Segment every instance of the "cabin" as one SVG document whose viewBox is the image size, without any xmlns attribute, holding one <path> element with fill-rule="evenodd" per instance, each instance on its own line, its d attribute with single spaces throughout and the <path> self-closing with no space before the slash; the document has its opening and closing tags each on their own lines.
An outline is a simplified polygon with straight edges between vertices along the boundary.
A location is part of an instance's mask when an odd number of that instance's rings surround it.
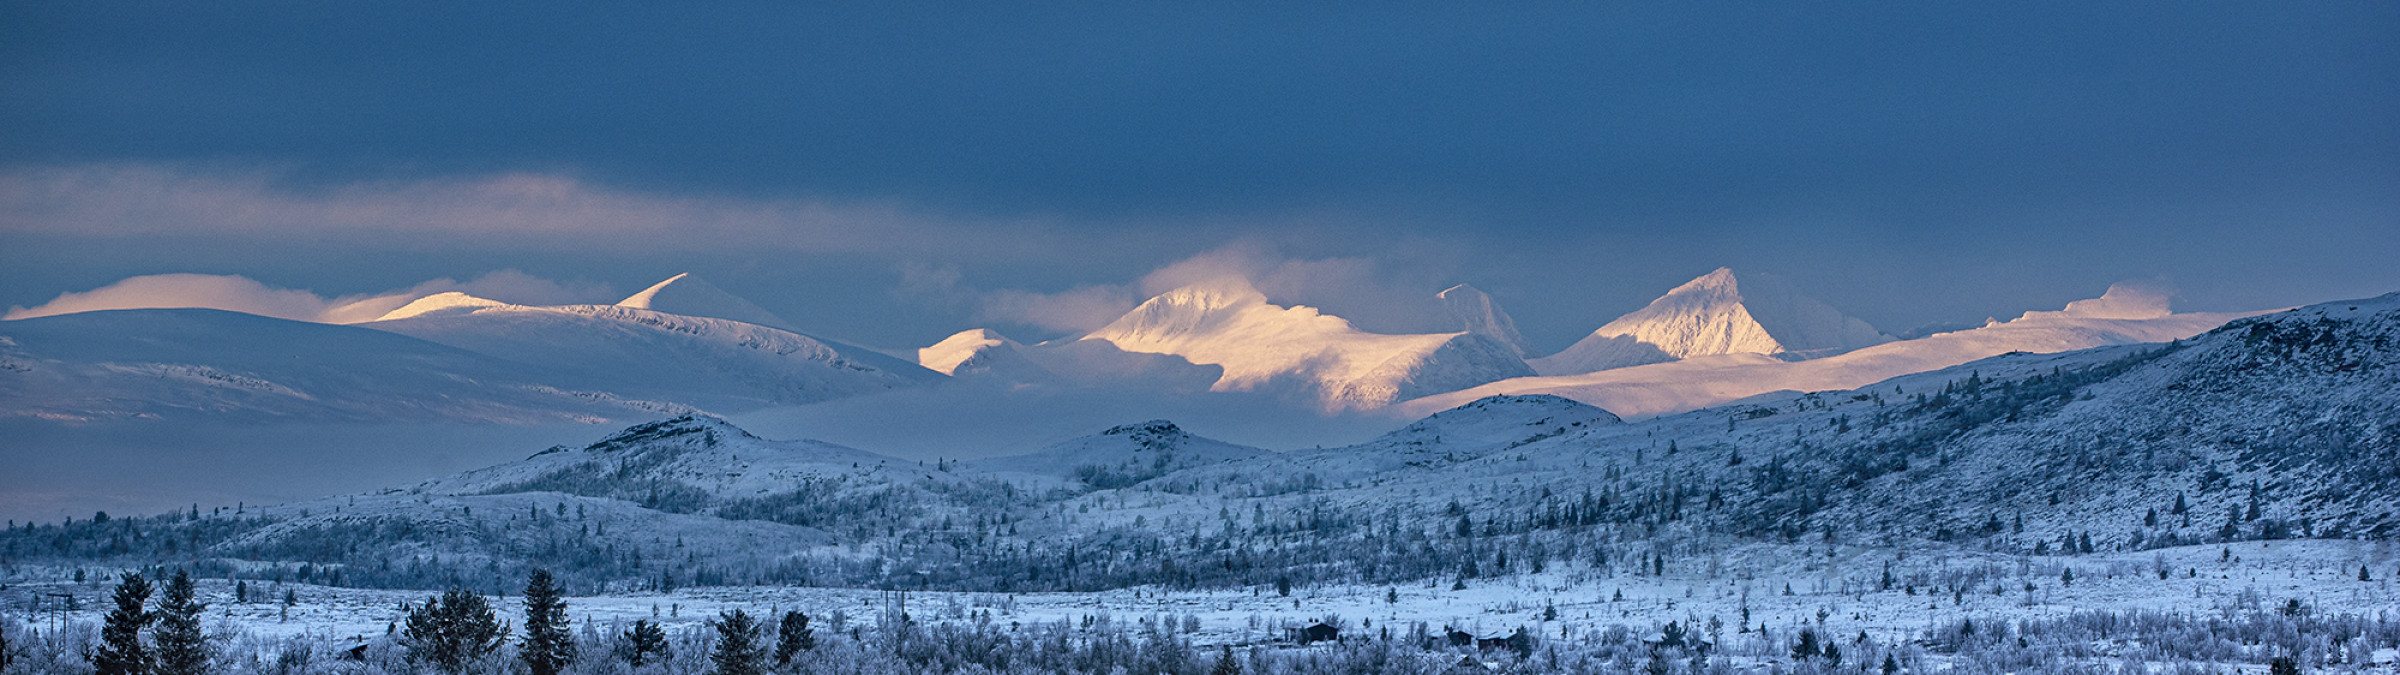
<svg viewBox="0 0 2400 675">
<path fill-rule="evenodd" d="M 1644 644 L 1653 652 L 1669 649 L 1685 649 L 1699 655 L 1708 655 L 1713 652 L 1714 645 L 1708 641 L 1694 637 L 1687 637 L 1678 642 L 1665 640 L 1644 640 Z"/>
<path fill-rule="evenodd" d="M 1480 637 L 1475 639 L 1475 644 L 1478 649 L 1483 651 L 1506 650 L 1524 653 L 1530 652 L 1532 647 L 1532 638 L 1521 628 L 1510 634 L 1505 636 Z"/>
<path fill-rule="evenodd" d="M 1446 629 L 1445 638 L 1450 646 L 1459 647 L 1471 646 L 1475 644 L 1476 638 L 1471 634 L 1464 631 L 1453 629 Z"/>
<path fill-rule="evenodd" d="M 1295 631 L 1295 639 L 1302 645 L 1320 642 L 1329 642 L 1338 641 L 1340 636 L 1340 629 L 1336 627 L 1323 622 L 1319 622 Z"/>
</svg>

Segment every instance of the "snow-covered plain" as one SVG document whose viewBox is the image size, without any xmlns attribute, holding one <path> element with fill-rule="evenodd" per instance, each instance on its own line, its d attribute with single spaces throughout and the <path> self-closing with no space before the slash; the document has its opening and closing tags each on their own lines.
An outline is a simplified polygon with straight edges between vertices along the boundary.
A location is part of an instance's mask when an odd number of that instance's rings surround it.
<svg viewBox="0 0 2400 675">
<path fill-rule="evenodd" d="M 2319 541 L 2240 542 L 2081 556 L 2012 556 L 1941 550 L 1894 551 L 1880 548 L 1743 545 L 1677 564 L 1657 577 L 1569 564 L 1541 572 L 1451 583 L 1298 587 L 1285 597 L 1272 587 L 1196 590 L 1138 587 L 1086 593 L 994 593 L 911 591 L 906 598 L 911 616 L 921 622 L 1070 623 L 1107 615 L 1121 622 L 1158 617 L 1198 619 L 1194 640 L 1202 644 L 1279 644 L 1290 649 L 1286 630 L 1331 618 L 1355 635 L 1408 634 L 1414 623 L 1495 637 L 1523 628 L 1545 639 L 1577 640 L 1619 627 L 1654 637 L 1660 626 L 1673 621 L 1722 645 L 1763 628 L 1786 638 L 1803 627 L 1847 639 L 1862 633 L 1884 643 L 1922 641 L 1961 619 L 2009 623 L 2095 612 L 2147 611 L 2204 618 L 2279 611 L 2296 599 L 2313 615 L 2391 615 L 2400 609 L 2400 549 L 2391 542 Z M 569 613 L 577 623 L 619 627 L 638 619 L 659 622 L 676 631 L 701 631 L 723 611 L 803 611 L 832 626 L 870 627 L 882 619 L 885 588 L 685 587 L 670 592 L 570 593 Z M 268 636 L 310 635 L 360 641 L 380 636 L 405 614 L 401 604 L 422 602 L 431 593 L 253 582 L 249 603 L 236 603 L 230 582 L 203 580 L 200 585 L 212 630 Z M 97 622 L 107 605 L 110 583 L 73 583 L 66 568 L 16 568 L 2 593 L 16 618 L 34 627 Z M 507 595 L 494 604 L 502 616 L 519 616 L 521 598 Z M 2141 645 L 2116 643 L 2102 649 L 2133 654 Z M 287 611 L 278 602 L 288 588 L 299 601 Z M 1880 586 L 1886 562 L 1895 581 L 1888 591 Z M 2356 575 L 2363 564 L 2378 578 L 2362 583 Z M 72 595 L 79 610 L 66 612 L 64 595 Z"/>
</svg>

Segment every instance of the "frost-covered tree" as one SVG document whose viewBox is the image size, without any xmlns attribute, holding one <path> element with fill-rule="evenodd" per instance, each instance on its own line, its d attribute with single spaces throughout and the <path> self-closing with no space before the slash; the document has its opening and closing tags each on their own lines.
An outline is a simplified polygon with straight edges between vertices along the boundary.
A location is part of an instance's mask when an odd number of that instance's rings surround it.
<svg viewBox="0 0 2400 675">
<path fill-rule="evenodd" d="M 436 598 L 428 598 L 423 605 L 412 609 L 407 617 L 401 643 L 407 648 L 409 660 L 431 664 L 448 673 L 462 673 L 468 665 L 498 649 L 504 642 L 505 636 L 488 601 L 479 594 L 462 589 L 453 589 Z"/>
<path fill-rule="evenodd" d="M 544 569 L 536 568 L 530 573 L 524 592 L 525 625 L 519 655 L 532 675 L 557 675 L 576 659 L 577 649 L 570 631 L 563 593 L 551 573 Z"/>
<path fill-rule="evenodd" d="M 777 644 L 775 650 L 775 659 L 778 666 L 788 666 L 800 652 L 813 650 L 817 647 L 813 630 L 809 627 L 810 619 L 806 614 L 796 611 L 787 611 L 780 620 Z"/>
<path fill-rule="evenodd" d="M 709 657 L 715 668 L 715 675 L 762 675 L 765 650 L 759 643 L 760 637 L 759 623 L 741 609 L 737 608 L 720 614 L 719 618 L 711 622 L 717 634 L 716 644 Z"/>
<path fill-rule="evenodd" d="M 211 657 L 200 619 L 206 606 L 197 600 L 195 585 L 187 571 L 178 570 L 164 586 L 156 612 L 156 625 L 153 633 L 157 662 L 156 672 L 162 675 L 200 675 L 209 672 Z"/>
<path fill-rule="evenodd" d="M 619 636 L 615 651 L 618 658 L 632 667 L 637 668 L 660 661 L 671 655 L 666 635 L 661 625 L 645 620 L 637 620 Z"/>
<path fill-rule="evenodd" d="M 139 573 L 130 573 L 124 576 L 114 593 L 115 608 L 106 616 L 101 634 L 101 644 L 90 652 L 89 659 L 98 675 L 148 675 L 154 668 L 154 656 L 142 640 L 142 632 L 154 618 L 145 607 L 153 588 Z"/>
<path fill-rule="evenodd" d="M 1231 645 L 1223 645 L 1217 660 L 1211 671 L 1211 675 L 1239 675 L 1243 672 L 1241 666 L 1233 654 Z"/>
</svg>

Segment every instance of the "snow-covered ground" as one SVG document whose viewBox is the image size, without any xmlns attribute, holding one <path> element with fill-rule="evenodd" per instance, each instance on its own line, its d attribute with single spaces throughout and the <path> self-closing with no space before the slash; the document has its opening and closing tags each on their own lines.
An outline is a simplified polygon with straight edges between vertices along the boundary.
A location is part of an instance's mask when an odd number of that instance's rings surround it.
<svg viewBox="0 0 2400 675">
<path fill-rule="evenodd" d="M 1146 587 L 1087 593 L 908 593 L 907 610 L 916 622 L 990 620 L 1001 625 L 1067 622 L 1077 625 L 1106 615 L 1120 622 L 1160 617 L 1199 621 L 1193 638 L 1204 645 L 1276 642 L 1290 628 L 1334 617 L 1351 635 L 1408 634 L 1415 623 L 1498 636 L 1523 627 L 1547 639 L 1577 640 L 1618 625 L 1643 635 L 1672 620 L 1719 639 L 1740 635 L 1746 606 L 1749 626 L 1785 635 L 1804 627 L 1844 638 L 1865 632 L 1880 642 L 1909 642 L 1957 619 L 2013 621 L 2060 617 L 2080 612 L 2144 610 L 2204 617 L 2280 611 L 2295 598 L 2313 615 L 2389 616 L 2400 611 L 2400 548 L 2391 543 L 2312 540 L 2197 546 L 2133 553 L 2040 557 L 1850 548 L 1747 546 L 1709 557 L 1701 569 L 1670 568 L 1660 577 L 1607 572 L 1562 563 L 1543 573 L 1470 580 L 1458 591 L 1449 578 L 1397 585 L 1299 587 L 1285 597 L 1271 587 L 1224 590 L 1174 590 Z M 569 613 L 580 623 L 604 627 L 647 618 L 677 631 L 700 630 L 721 611 L 803 611 L 832 626 L 870 626 L 879 620 L 888 594 L 876 589 L 773 587 L 689 587 L 670 592 L 571 596 Z M 205 579 L 200 586 L 214 630 L 272 637 L 306 634 L 341 639 L 379 636 L 404 615 L 403 604 L 421 602 L 433 593 L 252 582 L 250 603 L 234 603 L 232 583 Z M 33 628 L 100 620 L 112 587 L 101 570 L 85 570 L 91 582 L 73 583 L 70 569 L 17 569 L 1 594 L 8 614 Z M 513 595 L 495 604 L 505 617 L 522 611 Z M 1879 589 L 1887 560 L 1896 582 L 1889 591 Z M 287 611 L 279 602 L 288 588 L 298 601 Z M 61 594 L 74 595 L 78 611 L 65 611 Z M 2074 570 L 2073 583 L 2061 583 L 2064 570 Z M 2357 580 L 2363 564 L 2374 580 Z"/>
</svg>

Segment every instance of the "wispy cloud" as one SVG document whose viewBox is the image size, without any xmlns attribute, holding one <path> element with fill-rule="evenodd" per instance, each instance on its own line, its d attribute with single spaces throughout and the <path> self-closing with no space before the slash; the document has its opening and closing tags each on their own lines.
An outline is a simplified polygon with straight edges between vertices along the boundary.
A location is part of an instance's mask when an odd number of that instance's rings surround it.
<svg viewBox="0 0 2400 675">
<path fill-rule="evenodd" d="M 892 254 L 973 252 L 992 257 L 1038 256 L 1057 243 L 1052 228 L 1040 221 L 950 217 L 866 202 L 844 203 L 810 199 L 664 195 L 617 189 L 562 175 L 520 173 L 295 187 L 292 172 L 153 164 L 99 164 L 18 168 L 0 172 L 0 233 L 126 238 L 169 235 L 349 241 L 385 247 L 453 251 L 470 245 L 565 251 L 713 251 L 868 252 Z"/>
<path fill-rule="evenodd" d="M 972 310 L 973 321 L 1011 323 L 1064 333 L 1080 333 L 1103 327 L 1149 297 L 1191 285 L 1238 282 L 1257 289 L 1275 303 L 1312 305 L 1379 330 L 1455 330 L 1442 321 L 1431 299 L 1440 278 L 1400 275 L 1367 258 L 1301 258 L 1284 256 L 1265 244 L 1244 240 L 1166 264 L 1127 283 L 1081 285 L 1055 292 L 1007 288 L 979 289 L 971 287 L 957 268 L 918 263 L 902 265 L 898 297 L 925 305 Z"/>
</svg>

